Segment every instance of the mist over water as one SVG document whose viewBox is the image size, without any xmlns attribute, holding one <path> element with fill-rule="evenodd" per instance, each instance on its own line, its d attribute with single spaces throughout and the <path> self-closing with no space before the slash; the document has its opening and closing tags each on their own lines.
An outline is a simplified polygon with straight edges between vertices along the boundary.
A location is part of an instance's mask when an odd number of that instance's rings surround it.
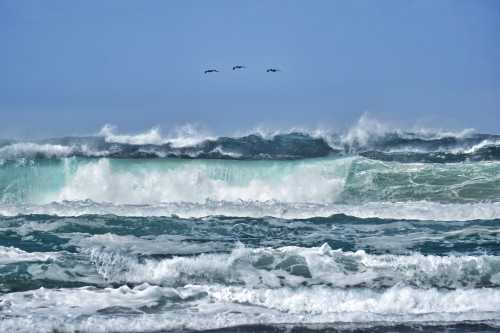
<svg viewBox="0 0 500 333">
<path fill-rule="evenodd" d="M 124 134 L 107 125 L 96 136 L 56 138 L 34 141 L 6 140 L 0 143 L 0 332 L 91 332 L 198 331 L 238 326 L 244 332 L 282 332 L 305 327 L 317 332 L 358 330 L 399 331 L 442 331 L 451 326 L 455 331 L 494 331 L 500 329 L 500 136 L 466 131 L 397 130 L 363 116 L 356 126 L 343 133 L 296 130 L 267 133 L 257 131 L 232 137 L 209 136 L 188 128 L 173 135 L 165 135 L 157 128 L 138 134 Z"/>
</svg>

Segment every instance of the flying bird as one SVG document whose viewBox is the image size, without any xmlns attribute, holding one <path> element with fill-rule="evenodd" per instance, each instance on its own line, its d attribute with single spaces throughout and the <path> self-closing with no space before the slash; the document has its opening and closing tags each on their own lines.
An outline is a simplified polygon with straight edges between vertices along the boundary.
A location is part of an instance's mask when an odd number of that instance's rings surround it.
<svg viewBox="0 0 500 333">
<path fill-rule="evenodd" d="M 220 72 L 218 70 L 214 69 L 207 69 L 209 70 L 205 70 L 204 73 L 205 74 L 209 73 Z"/>
<path fill-rule="evenodd" d="M 239 69 L 243 69 L 247 67 L 240 65 L 235 65 L 237 66 L 233 66 L 232 69 L 233 71 Z"/>
<path fill-rule="evenodd" d="M 273 68 L 270 68 L 265 71 L 267 72 L 274 72 L 272 73 L 277 72 L 278 72 L 281 70 Z"/>
</svg>

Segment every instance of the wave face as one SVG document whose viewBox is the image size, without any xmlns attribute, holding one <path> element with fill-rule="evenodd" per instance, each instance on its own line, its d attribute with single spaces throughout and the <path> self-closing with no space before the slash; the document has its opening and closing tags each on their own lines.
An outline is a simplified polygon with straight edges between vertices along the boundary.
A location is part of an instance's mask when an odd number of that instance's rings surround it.
<svg viewBox="0 0 500 333">
<path fill-rule="evenodd" d="M 26 141 L 0 140 L 0 332 L 302 332 L 491 332 L 500 330 L 500 136 L 462 132 L 394 130 L 363 117 L 356 126 L 343 134 L 297 131 L 268 133 L 260 132 L 232 137 L 215 137 L 187 128 L 173 135 L 163 135 L 159 129 L 133 135 L 121 134 L 107 125 L 95 136 Z"/>
</svg>

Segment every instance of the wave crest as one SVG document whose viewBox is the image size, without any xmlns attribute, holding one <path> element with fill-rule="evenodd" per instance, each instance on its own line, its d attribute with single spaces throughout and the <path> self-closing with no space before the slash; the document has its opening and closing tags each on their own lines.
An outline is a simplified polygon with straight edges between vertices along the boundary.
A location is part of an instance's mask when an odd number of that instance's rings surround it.
<svg viewBox="0 0 500 333">
<path fill-rule="evenodd" d="M 93 157 L 105 156 L 123 158 L 192 158 L 225 159 L 298 159 L 335 155 L 362 154 L 375 159 L 416 162 L 455 162 L 471 160 L 500 160 L 500 135 L 477 134 L 472 128 L 456 132 L 419 128 L 404 130 L 383 123 L 365 114 L 358 121 L 355 125 L 343 133 L 337 133 L 327 130 L 309 130 L 296 128 L 288 130 L 271 130 L 259 128 L 246 133 L 233 136 L 213 136 L 196 126 L 189 124 L 176 128 L 164 136 L 159 127 L 154 127 L 142 133 L 130 134 L 118 133 L 116 127 L 109 125 L 103 126 L 97 136 L 85 137 L 71 137 L 25 142 L 17 142 L 7 141 L 0 143 L 0 159 L 31 158 L 53 158 L 74 156 Z"/>
<path fill-rule="evenodd" d="M 451 289 L 481 287 L 500 287 L 500 258 L 493 256 L 425 256 L 420 254 L 404 255 L 370 255 L 361 250 L 354 252 L 345 252 L 341 250 L 332 250 L 327 244 L 317 248 L 285 247 L 276 249 L 268 248 L 251 249 L 243 247 L 236 248 L 229 254 L 204 254 L 193 257 L 179 257 L 161 260 L 147 259 L 139 262 L 133 257 L 95 247 L 89 250 L 91 260 L 96 264 L 98 271 L 106 280 L 122 283 L 149 283 L 176 287 L 191 284 L 205 284 L 218 283 L 226 285 L 243 285 L 250 288 L 268 288 L 297 287 L 311 285 L 324 285 L 336 288 L 365 287 L 375 289 L 406 285 L 425 289 L 434 287 Z"/>
</svg>

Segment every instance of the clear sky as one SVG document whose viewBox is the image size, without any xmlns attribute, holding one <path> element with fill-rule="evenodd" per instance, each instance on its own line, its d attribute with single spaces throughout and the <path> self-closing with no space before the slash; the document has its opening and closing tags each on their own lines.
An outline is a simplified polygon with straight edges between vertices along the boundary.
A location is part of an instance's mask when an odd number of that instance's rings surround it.
<svg viewBox="0 0 500 333">
<path fill-rule="evenodd" d="M 49 136 L 95 133 L 106 123 L 117 125 L 121 131 L 141 131 L 156 125 L 166 129 L 187 123 L 199 124 L 217 133 L 229 133 L 262 125 L 272 127 L 322 127 L 341 128 L 353 123 L 362 113 L 367 112 L 383 120 L 412 125 L 418 124 L 438 128 L 457 128 L 472 127 L 485 132 L 500 132 L 500 0 L 417 0 L 237 1 L 233 0 L 209 1 L 49 0 L 0 0 L 0 137 L 19 136 Z M 237 64 L 247 65 L 246 71 L 232 72 L 231 67 Z M 220 73 L 204 75 L 203 69 L 218 68 Z M 267 67 L 279 67 L 283 72 L 265 73 Z"/>
</svg>

